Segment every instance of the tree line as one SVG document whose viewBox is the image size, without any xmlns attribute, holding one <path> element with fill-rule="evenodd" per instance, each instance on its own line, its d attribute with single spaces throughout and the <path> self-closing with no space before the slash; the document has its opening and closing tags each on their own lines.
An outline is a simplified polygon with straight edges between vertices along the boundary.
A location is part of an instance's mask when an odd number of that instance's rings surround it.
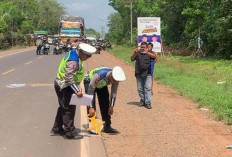
<svg viewBox="0 0 232 157">
<path fill-rule="evenodd" d="M 132 0 L 133 8 L 132 7 L 133 15 L 133 38 L 134 44 L 136 44 L 137 38 L 137 17 L 161 17 L 162 29 L 162 39 L 164 44 L 174 48 L 186 48 L 191 51 L 196 51 L 197 47 L 197 39 L 199 35 L 203 41 L 203 50 L 207 56 L 218 56 L 226 58 L 232 58 L 232 1 L 230 0 L 182 0 Z M 131 0 L 109 0 L 109 4 L 118 12 L 111 14 L 108 18 L 109 31 L 106 37 L 110 40 L 118 44 L 129 44 L 130 40 L 130 4 Z"/>
<path fill-rule="evenodd" d="M 50 34 L 57 34 L 59 25 L 59 20 L 61 15 L 65 13 L 65 8 L 59 4 L 56 0 L 0 0 L 0 49 L 8 48 L 9 46 L 13 46 L 20 43 L 22 44 L 26 42 L 29 37 L 28 34 L 32 34 L 36 30 L 46 30 Z"/>
</svg>

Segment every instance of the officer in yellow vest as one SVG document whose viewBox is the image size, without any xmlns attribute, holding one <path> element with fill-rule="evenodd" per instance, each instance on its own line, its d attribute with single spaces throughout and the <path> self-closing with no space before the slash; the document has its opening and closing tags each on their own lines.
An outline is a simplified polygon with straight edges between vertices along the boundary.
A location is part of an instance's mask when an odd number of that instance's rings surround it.
<svg viewBox="0 0 232 157">
<path fill-rule="evenodd" d="M 83 137 L 75 132 L 74 119 L 76 109 L 76 105 L 69 105 L 71 98 L 72 94 L 76 94 L 79 98 L 83 96 L 83 94 L 80 88 L 79 89 L 79 85 L 83 78 L 84 74 L 84 68 L 82 64 L 82 62 L 90 58 L 95 51 L 96 53 L 96 49 L 88 44 L 83 43 L 79 45 L 79 47 L 78 52 L 76 49 L 70 50 L 72 51 L 67 52 L 61 61 L 59 66 L 57 76 L 54 85 L 55 90 L 58 97 L 59 106 L 57 112 L 54 125 L 50 133 L 51 136 L 60 135 L 64 135 L 64 138 L 71 139 L 79 139 Z M 91 106 L 89 110 L 90 114 L 94 114 L 94 110 Z"/>
<path fill-rule="evenodd" d="M 113 113 L 113 108 L 115 103 L 118 86 L 119 82 L 123 81 L 126 79 L 125 74 L 121 67 L 117 66 L 116 65 L 113 69 L 106 67 L 99 67 L 92 70 L 85 76 L 84 83 L 85 87 L 85 91 L 89 91 L 86 93 L 94 96 L 92 104 L 92 105 L 96 110 L 95 99 L 95 93 L 97 93 L 102 119 L 105 123 L 104 127 L 103 132 L 108 133 L 113 133 L 111 134 L 118 133 L 118 131 L 117 130 L 112 128 L 111 125 L 111 116 Z M 109 96 L 108 85 L 112 84 L 111 89 L 111 96 Z"/>
</svg>

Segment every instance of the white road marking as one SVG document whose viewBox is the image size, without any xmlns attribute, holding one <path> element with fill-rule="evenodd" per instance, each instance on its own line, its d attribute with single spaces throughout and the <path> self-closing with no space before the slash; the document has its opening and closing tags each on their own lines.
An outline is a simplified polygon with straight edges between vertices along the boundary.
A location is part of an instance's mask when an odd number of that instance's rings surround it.
<svg viewBox="0 0 232 157">
<path fill-rule="evenodd" d="M 24 87 L 26 85 L 24 84 L 12 84 L 5 86 L 8 88 L 17 88 Z"/>
<path fill-rule="evenodd" d="M 85 136 L 88 135 L 87 131 L 83 132 L 81 132 L 81 136 L 82 134 L 84 137 L 81 141 L 81 145 L 80 156 L 83 157 L 89 157 L 90 155 L 89 140 L 88 136 L 87 139 Z M 81 130 L 86 130 L 86 128 L 83 128 L 85 127 L 83 126 L 88 124 L 87 113 L 86 106 L 81 105 L 80 108 L 80 115 L 81 121 L 80 119 L 81 127 L 80 125 L 81 129 L 80 127 Z M 80 85 L 82 89 L 84 89 L 83 80 L 82 83 Z M 82 91 L 83 93 L 86 91 Z"/>
</svg>

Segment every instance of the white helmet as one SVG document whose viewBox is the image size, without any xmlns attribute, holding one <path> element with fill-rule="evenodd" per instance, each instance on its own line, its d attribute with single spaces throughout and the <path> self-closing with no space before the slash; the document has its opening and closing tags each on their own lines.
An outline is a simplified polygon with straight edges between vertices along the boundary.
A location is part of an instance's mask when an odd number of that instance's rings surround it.
<svg viewBox="0 0 232 157">
<path fill-rule="evenodd" d="M 112 75 L 114 79 L 114 80 L 118 81 L 122 81 L 126 80 L 126 77 L 124 72 L 122 68 L 118 66 L 115 66 L 112 71 Z"/>
<path fill-rule="evenodd" d="M 85 54 L 91 56 L 92 54 L 96 52 L 96 48 L 92 46 L 88 45 L 90 44 L 81 43 L 80 45 L 79 43 L 79 50 L 80 50 Z"/>
</svg>

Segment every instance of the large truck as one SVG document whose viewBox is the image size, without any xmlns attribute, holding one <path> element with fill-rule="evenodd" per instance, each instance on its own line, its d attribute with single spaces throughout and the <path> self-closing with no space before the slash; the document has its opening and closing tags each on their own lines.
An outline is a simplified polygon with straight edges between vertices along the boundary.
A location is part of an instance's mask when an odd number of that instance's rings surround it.
<svg viewBox="0 0 232 157">
<path fill-rule="evenodd" d="M 62 42 L 65 43 L 66 43 L 67 39 L 70 39 L 71 42 L 78 38 L 82 38 L 84 35 L 84 19 L 81 17 L 77 16 L 63 15 L 60 19 L 60 23 L 59 36 Z"/>
</svg>

